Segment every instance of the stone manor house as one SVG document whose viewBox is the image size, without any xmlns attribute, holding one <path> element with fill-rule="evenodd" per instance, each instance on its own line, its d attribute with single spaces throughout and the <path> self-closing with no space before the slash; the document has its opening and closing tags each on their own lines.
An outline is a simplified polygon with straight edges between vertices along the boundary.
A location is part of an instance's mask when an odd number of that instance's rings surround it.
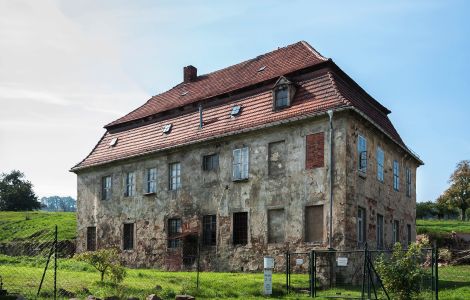
<svg viewBox="0 0 470 300">
<path fill-rule="evenodd" d="M 88 156 L 71 169 L 78 177 L 77 217 L 78 221 L 78 252 L 118 246 L 122 251 L 122 258 L 129 266 L 154 267 L 177 270 L 194 263 L 194 255 L 199 251 L 203 268 L 217 270 L 260 270 L 263 266 L 263 255 L 278 256 L 286 251 L 306 251 L 319 248 L 349 249 L 362 247 L 366 241 L 371 248 L 390 247 L 394 242 L 409 243 L 415 239 L 416 169 L 423 163 L 406 145 L 388 118 L 389 111 L 366 92 L 330 59 L 324 57 L 307 43 L 302 41 L 214 72 L 198 76 L 195 66 L 184 67 L 184 81 L 164 93 L 151 97 L 145 104 L 105 126 L 106 132 Z"/>
</svg>

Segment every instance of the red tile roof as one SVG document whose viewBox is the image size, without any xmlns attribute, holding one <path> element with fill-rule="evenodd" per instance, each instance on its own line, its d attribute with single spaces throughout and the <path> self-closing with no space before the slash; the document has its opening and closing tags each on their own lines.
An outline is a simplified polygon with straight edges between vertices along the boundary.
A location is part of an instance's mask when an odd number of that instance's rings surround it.
<svg viewBox="0 0 470 300">
<path fill-rule="evenodd" d="M 171 148 L 265 127 L 321 114 L 330 109 L 353 109 L 361 113 L 374 123 L 395 142 L 408 151 L 404 143 L 387 116 L 389 111 L 372 98 L 344 74 L 337 74 L 334 69 L 325 67 L 311 76 L 297 83 L 297 90 L 291 106 L 279 111 L 272 111 L 272 90 L 268 87 L 261 88 L 252 95 L 236 100 L 236 104 L 242 106 L 242 113 L 234 118 L 229 115 L 235 101 L 227 101 L 204 110 L 203 115 L 205 122 L 203 129 L 199 128 L 199 115 L 195 110 L 162 120 L 137 126 L 107 131 L 89 155 L 72 169 L 73 171 L 118 160 L 139 156 Z M 326 60 L 303 41 L 264 55 L 252 60 L 209 74 L 205 78 L 190 84 L 181 84 L 167 92 L 153 98 L 141 107 L 107 126 L 113 126 L 183 105 L 208 97 L 287 74 L 301 68 L 312 66 Z M 163 134 L 162 127 L 170 122 L 172 126 L 170 134 Z M 114 138 L 119 138 L 115 147 L 110 147 L 109 143 Z M 267 73 L 257 72 L 260 67 L 265 65 Z M 188 96 L 179 96 L 182 90 L 189 91 Z M 207 92 L 203 89 L 207 83 Z"/>
<path fill-rule="evenodd" d="M 161 94 L 154 96 L 143 105 L 135 110 L 105 126 L 110 127 L 114 125 L 120 124 L 139 119 L 201 100 L 233 91 L 284 75 L 294 71 L 318 64 L 327 60 L 307 43 L 302 41 L 297 43 L 287 46 L 235 65 L 204 75 L 198 76 L 196 80 L 188 83 L 181 83 L 169 90 Z M 263 67 L 265 67 L 263 71 L 257 72 Z"/>
</svg>

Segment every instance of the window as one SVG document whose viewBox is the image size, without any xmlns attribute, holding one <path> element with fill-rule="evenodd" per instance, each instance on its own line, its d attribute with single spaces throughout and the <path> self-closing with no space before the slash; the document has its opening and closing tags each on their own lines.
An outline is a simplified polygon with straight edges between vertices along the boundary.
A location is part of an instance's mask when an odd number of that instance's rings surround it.
<svg viewBox="0 0 470 300">
<path fill-rule="evenodd" d="M 397 160 L 394 160 L 393 163 L 393 186 L 394 190 L 398 191 L 399 189 L 399 164 Z"/>
<path fill-rule="evenodd" d="M 367 141 L 363 136 L 359 135 L 358 138 L 358 161 L 359 163 L 358 168 L 360 172 L 366 173 L 367 167 Z"/>
<path fill-rule="evenodd" d="M 324 132 L 312 134 L 306 136 L 306 169 L 310 169 L 322 167 L 324 166 Z"/>
<path fill-rule="evenodd" d="M 203 216 L 203 244 L 207 246 L 215 246 L 216 244 L 216 215 L 205 215 L 207 216 Z"/>
<path fill-rule="evenodd" d="M 284 209 L 274 209 L 268 210 L 268 243 L 280 243 L 284 242 L 285 238 L 285 214 Z"/>
<path fill-rule="evenodd" d="M 248 170 L 249 158 L 248 147 L 244 147 L 242 148 L 233 150 L 233 180 L 239 180 L 248 179 Z"/>
<path fill-rule="evenodd" d="M 87 227 L 87 236 L 86 243 L 87 241 L 86 247 L 87 251 L 95 251 L 96 249 L 96 227 Z"/>
<path fill-rule="evenodd" d="M 366 241 L 366 212 L 364 208 L 360 207 L 358 207 L 357 222 L 357 241 L 360 246 L 364 245 Z"/>
<path fill-rule="evenodd" d="M 134 224 L 132 223 L 127 223 L 129 224 L 124 224 L 123 241 L 123 249 L 126 250 L 132 250 L 134 247 Z"/>
<path fill-rule="evenodd" d="M 376 236 L 377 248 L 378 249 L 383 249 L 384 245 L 383 237 L 384 233 L 384 220 L 383 215 L 377 214 Z"/>
<path fill-rule="evenodd" d="M 217 154 L 213 154 L 209 155 L 203 156 L 203 170 L 206 171 L 216 170 L 218 169 L 219 161 L 219 155 Z"/>
<path fill-rule="evenodd" d="M 157 184 L 156 180 L 157 176 L 157 169 L 155 168 L 148 168 L 146 171 L 146 193 L 150 194 L 151 193 L 156 193 Z"/>
<path fill-rule="evenodd" d="M 323 205 L 318 205 L 314 206 L 307 206 L 305 209 L 305 242 L 323 242 L 323 231 L 324 227 L 323 216 Z"/>
<path fill-rule="evenodd" d="M 281 141 L 268 144 L 268 174 L 271 176 L 283 175 L 285 173 L 286 153 L 285 141 Z"/>
<path fill-rule="evenodd" d="M 233 244 L 236 245 L 243 245 L 247 244 L 248 238 L 248 213 L 246 212 L 239 212 L 233 214 Z"/>
<path fill-rule="evenodd" d="M 168 248 L 172 249 L 180 247 L 181 243 L 181 235 L 182 231 L 181 224 L 181 219 L 177 218 L 170 218 L 172 219 L 168 219 Z"/>
<path fill-rule="evenodd" d="M 111 199 L 112 185 L 112 180 L 111 176 L 107 176 L 102 178 L 102 200 L 109 200 Z"/>
<path fill-rule="evenodd" d="M 181 188 L 181 167 L 179 162 L 174 162 L 176 163 L 171 163 L 169 166 L 169 189 L 172 190 L 177 190 Z"/>
<path fill-rule="evenodd" d="M 126 172 L 125 183 L 125 194 L 123 194 L 127 197 L 134 196 L 135 192 L 135 173 L 133 172 L 128 172 L 127 174 Z"/>
<path fill-rule="evenodd" d="M 277 109 L 287 107 L 289 104 L 289 95 L 288 86 L 286 85 L 281 85 L 275 88 L 275 90 L 274 95 L 275 93 L 275 108 Z"/>
<path fill-rule="evenodd" d="M 393 230 L 392 235 L 393 240 L 392 243 L 394 244 L 398 242 L 399 242 L 399 221 L 394 219 L 392 229 Z"/>
<path fill-rule="evenodd" d="M 411 197 L 411 191 L 412 187 L 411 182 L 411 172 L 410 168 L 406 168 L 406 196 Z"/>
<path fill-rule="evenodd" d="M 407 224 L 407 245 L 410 245 L 412 240 L 411 225 L 409 224 Z"/>
<path fill-rule="evenodd" d="M 384 152 L 379 146 L 377 149 L 377 179 L 382 182 L 384 182 Z"/>
</svg>

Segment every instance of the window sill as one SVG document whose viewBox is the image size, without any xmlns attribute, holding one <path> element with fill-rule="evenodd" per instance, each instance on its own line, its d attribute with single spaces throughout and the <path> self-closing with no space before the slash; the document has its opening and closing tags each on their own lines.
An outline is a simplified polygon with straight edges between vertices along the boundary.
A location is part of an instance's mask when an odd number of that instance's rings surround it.
<svg viewBox="0 0 470 300">
<path fill-rule="evenodd" d="M 246 182 L 250 179 L 246 178 L 243 178 L 239 179 L 232 179 L 233 182 Z"/>
<path fill-rule="evenodd" d="M 123 249 L 122 251 L 125 253 L 133 253 L 134 251 L 134 249 Z"/>
<path fill-rule="evenodd" d="M 149 196 L 156 195 L 156 192 L 150 192 L 149 193 L 145 193 L 142 195 L 146 196 Z"/>
<path fill-rule="evenodd" d="M 364 178 L 364 180 L 367 176 L 366 172 L 358 170 L 358 173 L 359 177 Z"/>
</svg>

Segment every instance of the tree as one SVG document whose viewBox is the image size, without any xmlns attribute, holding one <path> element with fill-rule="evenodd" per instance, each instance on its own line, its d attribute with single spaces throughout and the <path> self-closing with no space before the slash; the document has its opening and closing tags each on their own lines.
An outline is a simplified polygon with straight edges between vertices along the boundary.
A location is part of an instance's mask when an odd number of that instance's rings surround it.
<svg viewBox="0 0 470 300">
<path fill-rule="evenodd" d="M 456 168 L 449 180 L 450 186 L 438 199 L 438 203 L 445 204 L 451 207 L 460 209 L 461 215 L 461 220 L 464 220 L 466 211 L 470 206 L 470 160 L 464 160 L 458 163 Z"/>
<path fill-rule="evenodd" d="M 18 170 L 14 170 L 9 173 L 2 173 L 0 176 L 0 210 L 9 211 L 19 211 L 40 209 L 41 205 L 33 190 L 33 186 L 31 182 L 26 180 L 24 174 Z"/>
<path fill-rule="evenodd" d="M 74 258 L 79 261 L 83 261 L 88 263 L 101 273 L 101 281 L 103 281 L 105 274 L 109 274 L 110 277 L 113 282 L 118 283 L 122 281 L 126 275 L 125 268 L 121 264 L 119 260 L 119 255 L 118 250 L 114 248 L 108 249 L 100 249 L 96 251 L 89 251 L 74 255 Z"/>
</svg>

